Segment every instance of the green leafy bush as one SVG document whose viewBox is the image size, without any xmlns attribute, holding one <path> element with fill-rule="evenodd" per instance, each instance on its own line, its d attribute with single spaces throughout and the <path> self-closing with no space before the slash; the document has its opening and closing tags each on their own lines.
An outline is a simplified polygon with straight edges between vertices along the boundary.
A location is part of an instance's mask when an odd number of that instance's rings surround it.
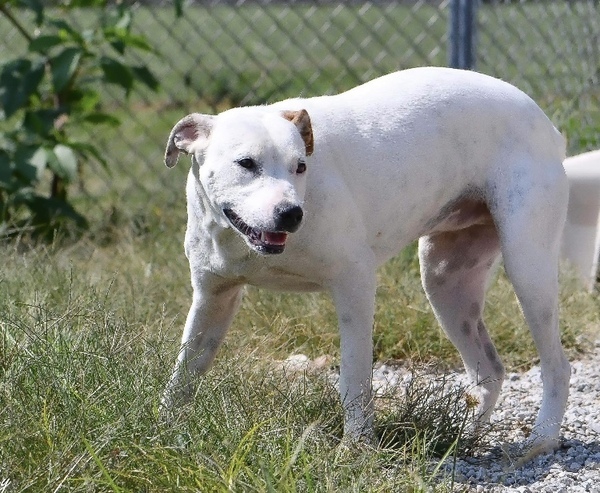
<svg viewBox="0 0 600 493">
<path fill-rule="evenodd" d="M 37 234 L 52 235 L 60 227 L 80 230 L 89 227 L 86 218 L 75 209 L 68 196 L 69 188 L 77 179 L 83 167 L 95 160 L 107 169 L 108 164 L 90 137 L 98 125 L 119 126 L 119 119 L 101 110 L 102 86 L 108 84 L 119 86 L 129 95 L 135 84 L 141 83 L 154 91 L 158 90 L 158 81 L 144 64 L 134 65 L 126 57 L 126 52 L 133 51 L 153 52 L 152 48 L 143 36 L 131 33 L 132 9 L 124 3 L 109 8 L 107 0 L 63 0 L 53 3 L 53 8 L 45 7 L 43 0 L 0 0 L 0 12 L 26 41 L 27 51 L 0 64 L 0 232 L 3 236 L 28 228 Z M 96 26 L 84 29 L 70 22 L 65 14 L 72 8 L 97 8 L 100 19 Z M 25 23 L 31 16 L 34 12 L 34 22 Z"/>
</svg>

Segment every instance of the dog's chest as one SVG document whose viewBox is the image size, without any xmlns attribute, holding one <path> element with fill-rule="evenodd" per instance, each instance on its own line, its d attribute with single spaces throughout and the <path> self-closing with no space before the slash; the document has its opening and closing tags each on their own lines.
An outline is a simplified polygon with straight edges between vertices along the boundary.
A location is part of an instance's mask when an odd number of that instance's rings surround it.
<svg viewBox="0 0 600 493">
<path fill-rule="evenodd" d="M 255 271 L 250 274 L 247 283 L 254 286 L 273 290 L 286 291 L 305 291 L 309 292 L 316 291 L 320 291 L 324 289 L 322 281 L 317 279 L 313 276 L 309 276 L 294 269 L 280 266 L 269 265 Z"/>
<path fill-rule="evenodd" d="M 273 256 L 263 256 L 252 251 L 247 247 L 237 234 L 230 230 L 226 230 L 217 235 L 206 234 L 206 231 L 188 232 L 186 236 L 186 251 L 188 258 L 192 264 L 204 271 L 208 271 L 223 279 L 227 279 L 240 284 L 246 284 L 262 288 L 284 291 L 319 291 L 324 289 L 325 280 L 323 275 L 326 269 L 317 268 L 314 259 L 306 262 L 287 252 L 281 255 Z"/>
<path fill-rule="evenodd" d="M 311 267 L 307 269 L 293 263 L 287 266 L 285 262 L 280 262 L 281 259 L 272 257 L 259 257 L 251 252 L 243 261 L 229 262 L 220 266 L 221 276 L 233 278 L 244 284 L 266 289 L 282 291 L 320 291 L 324 289 L 324 281 Z"/>
</svg>

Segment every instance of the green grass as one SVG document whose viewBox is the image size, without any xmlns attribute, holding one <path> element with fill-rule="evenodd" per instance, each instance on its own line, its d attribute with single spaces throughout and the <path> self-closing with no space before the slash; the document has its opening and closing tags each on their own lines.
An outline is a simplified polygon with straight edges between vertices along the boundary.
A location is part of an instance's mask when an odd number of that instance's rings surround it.
<svg viewBox="0 0 600 493">
<path fill-rule="evenodd" d="M 217 367 L 202 380 L 194 403 L 176 412 L 171 422 L 158 416 L 159 399 L 174 358 L 184 309 L 189 301 L 181 254 L 173 259 L 166 248 L 149 248 L 152 238 L 125 240 L 105 251 L 89 244 L 79 244 L 69 250 L 42 249 L 20 253 L 9 247 L 2 251 L 5 262 L 1 275 L 0 400 L 0 480 L 10 480 L 10 491 L 193 491 L 337 491 L 387 491 L 418 482 L 429 483 L 427 464 L 434 453 L 427 445 L 445 450 L 452 444 L 463 415 L 457 415 L 455 398 L 427 428 L 428 413 L 410 410 L 441 391 L 430 387 L 428 396 L 420 388 L 398 413 L 386 413 L 381 439 L 397 443 L 379 450 L 339 448 L 341 413 L 334 390 L 322 377 L 309 375 L 290 380 L 268 363 L 273 350 L 260 345 L 248 325 L 242 346 L 233 340 L 222 352 Z"/>
<path fill-rule="evenodd" d="M 0 481 L 11 481 L 6 491 L 421 491 L 449 491 L 451 480 L 435 477 L 436 467 L 443 455 L 473 451 L 484 438 L 460 434 L 467 412 L 464 389 L 443 390 L 443 381 L 419 374 L 403 396 L 390 395 L 377 401 L 379 448 L 340 446 L 342 414 L 335 390 L 321 374 L 286 376 L 273 362 L 294 353 L 332 356 L 334 366 L 339 359 L 336 323 L 332 305 L 327 295 L 285 295 L 250 289 L 213 370 L 200 380 L 194 403 L 177 410 L 169 421 L 158 413 L 159 399 L 172 367 L 191 294 L 187 266 L 181 249 L 181 226 L 157 216 L 146 232 L 120 230 L 102 247 L 98 241 L 84 240 L 72 245 L 27 248 L 23 245 L 6 245 L 1 248 L 0 293 Z M 401 359 L 412 364 L 459 368 L 458 355 L 438 329 L 421 291 L 413 251 L 409 249 L 381 270 L 375 331 L 376 359 Z M 525 368 L 536 362 L 536 355 L 507 282 L 501 274 L 486 307 L 490 329 L 509 370 Z M 571 357 L 576 358 L 597 337 L 600 324 L 600 300 L 577 289 L 566 275 L 562 293 L 563 339 Z"/>
</svg>

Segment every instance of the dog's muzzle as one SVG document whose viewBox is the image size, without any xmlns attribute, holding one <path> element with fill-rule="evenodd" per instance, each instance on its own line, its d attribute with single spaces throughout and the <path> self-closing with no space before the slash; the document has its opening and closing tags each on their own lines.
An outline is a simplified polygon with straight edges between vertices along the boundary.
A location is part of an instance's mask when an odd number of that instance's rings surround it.
<svg viewBox="0 0 600 493">
<path fill-rule="evenodd" d="M 260 253 L 267 254 L 278 254 L 284 251 L 288 233 L 292 233 L 298 230 L 302 221 L 303 215 L 303 209 L 299 206 L 291 205 L 277 207 L 275 211 L 274 230 L 264 230 L 252 227 L 247 224 L 231 209 L 224 209 L 223 212 L 233 226 L 244 236 L 251 247 Z"/>
</svg>

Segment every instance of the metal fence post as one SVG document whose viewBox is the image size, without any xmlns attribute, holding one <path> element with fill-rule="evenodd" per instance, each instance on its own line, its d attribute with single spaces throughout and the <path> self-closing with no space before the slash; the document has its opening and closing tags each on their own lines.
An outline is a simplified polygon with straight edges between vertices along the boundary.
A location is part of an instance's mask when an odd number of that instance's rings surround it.
<svg viewBox="0 0 600 493">
<path fill-rule="evenodd" d="M 450 5 L 449 28 L 449 45 L 448 62 L 451 67 L 465 69 L 475 69 L 475 53 L 476 45 L 475 41 L 476 31 L 477 10 L 478 0 L 451 0 Z"/>
</svg>

